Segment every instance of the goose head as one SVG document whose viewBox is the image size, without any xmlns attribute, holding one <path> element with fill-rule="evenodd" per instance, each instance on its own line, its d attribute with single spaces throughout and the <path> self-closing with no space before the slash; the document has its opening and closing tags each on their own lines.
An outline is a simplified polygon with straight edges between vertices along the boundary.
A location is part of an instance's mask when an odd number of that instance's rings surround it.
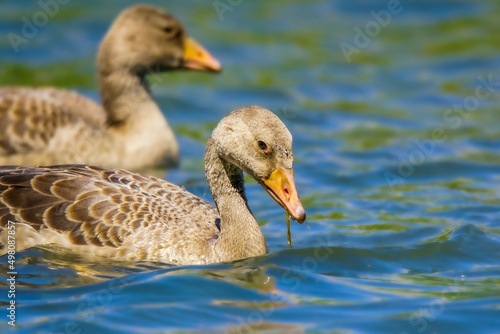
<svg viewBox="0 0 500 334">
<path fill-rule="evenodd" d="M 145 5 L 137 5 L 122 12 L 114 22 L 108 31 L 101 44 L 98 55 L 98 62 L 101 72 L 109 72 L 124 69 L 136 74 L 143 75 L 150 73 L 181 69 L 218 72 L 221 68 L 220 63 L 198 43 L 188 35 L 180 21 L 170 14 L 160 9 Z"/>
<path fill-rule="evenodd" d="M 277 116 L 270 111 L 260 107 L 252 106 L 233 111 L 221 121 L 212 134 L 212 139 L 215 145 L 219 156 L 221 160 L 242 170 L 259 183 L 270 195 L 280 205 L 299 223 L 303 223 L 306 217 L 305 211 L 301 203 L 294 183 L 293 170 L 292 136 L 286 127 Z"/>
</svg>

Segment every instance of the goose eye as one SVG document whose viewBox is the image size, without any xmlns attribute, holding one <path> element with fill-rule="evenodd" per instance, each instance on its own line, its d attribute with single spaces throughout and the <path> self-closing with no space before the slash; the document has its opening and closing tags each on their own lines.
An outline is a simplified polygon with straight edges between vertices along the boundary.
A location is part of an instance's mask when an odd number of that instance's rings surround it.
<svg viewBox="0 0 500 334">
<path fill-rule="evenodd" d="M 167 33 L 167 34 L 171 34 L 173 31 L 174 30 L 173 27 L 169 26 L 168 26 L 164 28 L 163 27 L 163 31 Z"/>
<path fill-rule="evenodd" d="M 259 148 L 265 153 L 267 154 L 269 151 L 269 149 L 266 143 L 260 140 L 259 139 L 258 144 Z"/>
</svg>

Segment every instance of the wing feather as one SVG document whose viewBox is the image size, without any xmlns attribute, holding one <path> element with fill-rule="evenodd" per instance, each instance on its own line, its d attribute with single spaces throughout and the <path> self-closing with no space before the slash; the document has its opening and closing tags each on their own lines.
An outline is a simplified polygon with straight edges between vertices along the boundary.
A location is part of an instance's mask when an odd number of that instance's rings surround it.
<svg viewBox="0 0 500 334">
<path fill-rule="evenodd" d="M 84 123 L 88 126 L 98 128 L 103 127 L 107 116 L 103 108 L 93 101 L 74 92 L 59 89 L 47 88 L 4 87 L 0 89 L 0 155 L 5 157 L 18 154 L 24 154 L 43 151 L 48 145 L 59 129 L 79 123 Z"/>
<path fill-rule="evenodd" d="M 162 180 L 133 173 L 126 171 L 79 165 L 64 165 L 43 167 L 18 167 L 8 166 L 0 167 L 0 226 L 6 226 L 9 219 L 28 224 L 38 231 L 54 231 L 65 235 L 71 244 L 113 247 L 119 247 L 130 237 L 140 238 L 139 242 L 145 242 L 143 232 L 151 233 L 151 243 L 162 239 L 160 232 L 171 234 L 173 243 L 181 239 L 181 235 L 190 231 L 183 231 L 182 225 L 177 224 L 180 219 L 185 219 L 193 212 L 199 212 L 195 215 L 206 217 L 206 225 L 202 226 L 209 236 L 217 231 L 214 223 L 217 212 L 209 204 L 179 187 Z"/>
</svg>

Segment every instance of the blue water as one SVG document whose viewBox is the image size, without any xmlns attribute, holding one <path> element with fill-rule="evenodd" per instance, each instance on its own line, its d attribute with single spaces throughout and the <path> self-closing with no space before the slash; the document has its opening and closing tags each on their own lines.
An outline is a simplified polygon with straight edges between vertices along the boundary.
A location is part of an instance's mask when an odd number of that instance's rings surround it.
<svg viewBox="0 0 500 334">
<path fill-rule="evenodd" d="M 87 258 L 64 248 L 40 247 L 18 252 L 17 327 L 18 333 L 251 333 L 500 333 L 500 110 L 500 3 L 496 1 L 402 1 L 388 19 L 389 1 L 221 1 L 231 8 L 218 14 L 212 1 L 149 1 L 170 10 L 185 23 L 190 33 L 224 64 L 222 74 L 175 73 L 154 77 L 153 94 L 178 135 L 183 157 L 181 168 L 163 173 L 164 178 L 210 200 L 203 172 L 204 143 L 221 117 L 240 106 L 255 104 L 271 109 L 286 123 L 294 137 L 296 185 L 308 214 L 308 226 L 292 224 L 293 250 L 287 247 L 285 213 L 254 181 L 247 181 L 249 203 L 265 234 L 270 254 L 225 264 L 176 267 L 160 263 L 130 263 Z M 133 1 L 71 1 L 61 6 L 54 17 L 15 52 L 6 37 L 8 32 L 21 33 L 23 16 L 31 20 L 40 8 L 37 2 L 0 1 L 0 85 L 50 85 L 69 87 L 98 100 L 94 68 L 94 56 L 100 39 L 114 16 Z M 7 306 L 7 282 L 0 281 L 0 308 Z M 2 310 L 0 332 L 12 330 Z M 357 49 L 345 56 L 340 46 L 349 44 Z M 0 265 L 2 278 L 8 272 L 5 256 Z M 372 10 L 384 19 L 376 24 Z"/>
</svg>

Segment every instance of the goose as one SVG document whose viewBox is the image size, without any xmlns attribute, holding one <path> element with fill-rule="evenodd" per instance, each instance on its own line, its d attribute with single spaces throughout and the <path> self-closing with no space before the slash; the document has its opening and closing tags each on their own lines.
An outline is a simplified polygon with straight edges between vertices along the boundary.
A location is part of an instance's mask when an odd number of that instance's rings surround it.
<svg viewBox="0 0 500 334">
<path fill-rule="evenodd" d="M 99 256 L 128 260 L 159 261 L 179 265 L 224 262 L 265 254 L 267 250 L 265 238 L 248 205 L 244 185 L 243 171 L 254 179 L 299 223 L 304 222 L 306 215 L 295 186 L 293 171 L 292 136 L 286 127 L 274 113 L 261 107 L 253 106 L 236 110 L 222 119 L 208 140 L 205 155 L 205 175 L 216 207 L 178 186 L 163 180 L 126 171 L 85 165 L 65 165 L 41 167 L 22 167 L 10 166 L 0 167 L 0 227 L 4 227 L 0 237 L 4 245 L 2 252 L 7 252 L 7 229 L 15 224 L 17 250 L 37 245 L 53 243 Z"/>
<path fill-rule="evenodd" d="M 220 63 L 193 39 L 188 36 L 180 21 L 165 11 L 151 6 L 137 5 L 123 11 L 109 28 L 100 45 L 97 58 L 98 74 L 102 106 L 95 102 L 75 92 L 56 88 L 0 87 L 0 165 L 33 165 L 78 164 L 103 165 L 110 167 L 138 170 L 151 165 L 174 166 L 178 163 L 179 155 L 178 145 L 173 132 L 158 106 L 153 100 L 146 78 L 148 74 L 184 69 L 199 71 L 218 72 L 221 68 Z"/>
</svg>

